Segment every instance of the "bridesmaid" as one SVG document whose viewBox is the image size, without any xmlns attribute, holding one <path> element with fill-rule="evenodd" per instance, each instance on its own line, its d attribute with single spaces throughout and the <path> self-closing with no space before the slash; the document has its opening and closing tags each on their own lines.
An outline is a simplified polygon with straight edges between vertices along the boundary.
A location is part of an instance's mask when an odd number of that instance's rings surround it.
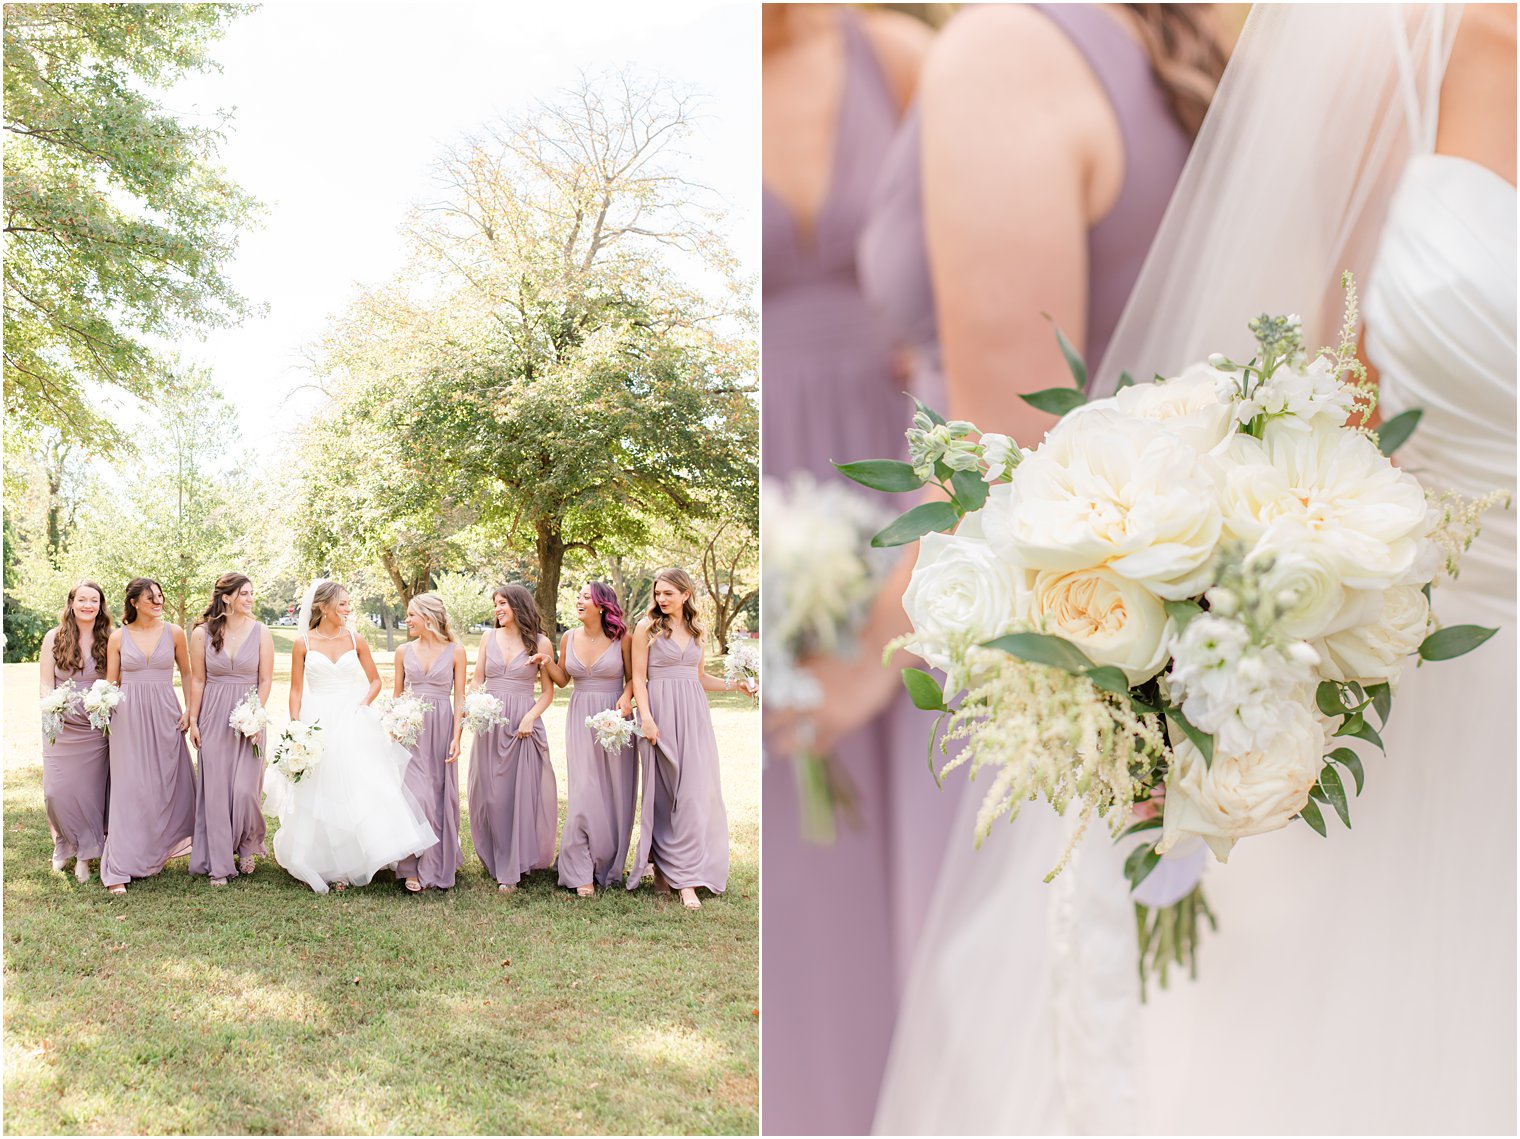
<svg viewBox="0 0 1520 1139">
<path fill-rule="evenodd" d="M 53 869 L 61 871 L 71 857 L 75 859 L 75 878 L 82 883 L 90 881 L 90 860 L 100 857 L 104 844 L 109 783 L 109 738 L 92 727 L 77 703 L 66 713 L 61 731 L 52 743 L 44 742 L 43 789 L 47 818 L 54 838 Z M 107 675 L 108 646 L 113 623 L 104 603 L 103 591 L 94 582 L 82 582 L 71 589 L 58 626 L 45 635 L 39 655 L 40 688 L 43 696 L 69 680 L 81 691 Z"/>
<path fill-rule="evenodd" d="M 468 655 L 452 629 L 443 600 L 433 593 L 413 597 L 406 610 L 406 627 L 413 638 L 395 653 L 394 696 L 408 691 L 430 702 L 417 742 L 411 749 L 404 782 L 440 841 L 422 853 L 401 859 L 395 870 L 409 892 L 418 893 L 425 888 L 451 889 L 463 861 L 459 832 L 458 758 L 460 754 Z"/>
<path fill-rule="evenodd" d="M 130 879 L 157 875 L 169 860 L 189 853 L 195 826 L 196 798 L 195 777 L 184 735 L 189 725 L 189 712 L 182 709 L 173 689 L 173 673 L 177 665 L 184 689 L 194 692 L 184 630 L 163 620 L 163 588 L 153 579 L 135 578 L 126 588 L 123 626 L 112 633 L 108 647 L 107 679 L 122 686 L 123 700 L 113 715 L 109 737 L 111 794 L 108 815 L 108 836 L 101 861 L 100 880 L 114 894 L 124 894 Z"/>
<path fill-rule="evenodd" d="M 530 657 L 552 654 L 553 644 L 541 632 L 541 619 L 531 593 L 519 584 L 506 584 L 492 591 L 497 626 L 484 637 L 473 680 L 502 701 L 507 722 L 476 736 L 472 752 L 469 781 L 469 817 L 476 852 L 503 895 L 514 892 L 523 874 L 552 866 L 558 793 L 547 747 L 547 734 L 540 717 L 553 700 L 554 687 L 546 666 L 535 667 Z M 541 688 L 537 701 L 532 698 L 535 677 Z"/>
<path fill-rule="evenodd" d="M 641 621 L 633 639 L 633 687 L 642 718 L 643 797 L 638 854 L 627 888 L 637 888 L 646 869 L 653 868 L 656 890 L 665 893 L 675 886 L 688 910 L 702 908 L 695 889 L 702 886 L 717 894 L 725 890 L 729 861 L 728 831 L 722 794 L 718 748 L 705 691 L 733 691 L 733 682 L 715 679 L 703 670 L 703 632 L 693 603 L 694 584 L 684 569 L 668 568 L 657 572 L 649 614 Z"/>
<path fill-rule="evenodd" d="M 592 897 L 596 883 L 606 887 L 624 878 L 635 812 L 638 769 L 633 745 L 612 755 L 598 744 L 585 719 L 613 707 L 626 719 L 632 711 L 632 646 L 615 592 L 602 582 L 585 584 L 577 597 L 576 609 L 582 628 L 567 630 L 561 640 L 560 663 L 547 662 L 549 676 L 561 687 L 575 682 L 566 719 L 566 762 L 569 785 L 566 818 L 560 842 L 558 877 L 560 886 L 575 889 L 578 896 Z"/>
<path fill-rule="evenodd" d="M 266 824 L 261 805 L 264 765 L 262 757 L 254 755 L 254 742 L 232 728 L 228 718 L 249 692 L 256 690 L 260 705 L 267 705 L 272 685 L 274 654 L 272 634 L 253 617 L 253 584 L 247 576 L 236 572 L 222 575 L 215 584 L 211 601 L 192 631 L 189 652 L 194 683 L 188 700 L 190 721 L 187 737 L 199 753 L 194 843 L 188 872 L 194 875 L 209 875 L 212 886 L 226 886 L 231 877 L 253 873 L 256 856 L 265 855 Z"/>
</svg>

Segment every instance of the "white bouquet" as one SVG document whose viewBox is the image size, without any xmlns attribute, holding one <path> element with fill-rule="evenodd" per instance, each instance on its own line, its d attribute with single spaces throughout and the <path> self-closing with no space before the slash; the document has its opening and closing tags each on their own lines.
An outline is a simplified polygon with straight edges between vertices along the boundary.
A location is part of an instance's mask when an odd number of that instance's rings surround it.
<svg viewBox="0 0 1520 1139">
<path fill-rule="evenodd" d="M 1436 627 L 1428 598 L 1439 573 L 1454 574 L 1482 511 L 1505 497 L 1501 492 L 1476 501 L 1431 495 L 1387 457 L 1418 423 L 1419 411 L 1405 412 L 1374 431 L 1361 427 L 1376 398 L 1355 355 L 1357 317 L 1350 277 L 1340 346 L 1307 359 L 1297 317 L 1252 320 L 1257 352 L 1247 364 L 1215 356 L 1172 378 L 1135 386 L 1124 376 L 1116 396 L 1088 403 L 1081 392 L 1086 370 L 1062 339 L 1077 386 L 1031 393 L 1026 402 L 1063 417 L 1034 450 L 940 417 L 921 403 L 909 436 L 912 463 L 866 462 L 840 468 L 867 485 L 900 492 L 937 482 L 949 500 L 917 506 L 877 539 L 921 544 L 904 605 L 914 630 L 903 642 L 948 677 L 906 669 L 905 682 L 918 707 L 941 712 L 947 741 L 964 744 L 944 767 L 994 772 L 978 818 L 978 842 L 998 819 L 1041 797 L 1061 812 L 1076 803 L 1082 831 L 1092 817 L 1104 817 L 1114 837 L 1146 833 L 1126 862 L 1126 876 L 1138 888 L 1166 854 L 1205 844 L 1222 863 L 1236 842 L 1301 820 L 1324 836 L 1328 807 L 1349 827 L 1348 780 L 1361 793 L 1365 770 L 1351 740 L 1376 747 L 1406 660 L 1444 661 L 1475 648 L 1496 631 L 1473 626 Z M 1193 878 L 1139 911 L 1142 968 L 1166 973 L 1168 960 L 1191 967 L 1199 920 L 1214 921 Z"/>
<path fill-rule="evenodd" d="M 41 731 L 49 745 L 53 744 L 61 731 L 65 717 L 71 705 L 78 697 L 73 681 L 65 681 L 40 699 Z"/>
<path fill-rule="evenodd" d="M 285 774 L 291 783 L 297 783 L 309 772 L 320 764 L 323 752 L 320 736 L 321 728 L 317 723 L 308 724 L 298 721 L 292 721 L 278 734 L 271 750 L 271 763 Z"/>
<path fill-rule="evenodd" d="M 124 698 L 123 690 L 118 686 L 103 679 L 98 679 L 83 694 L 81 698 L 82 707 L 88 717 L 91 727 L 108 736 L 110 718 Z"/>
<path fill-rule="evenodd" d="M 802 662 L 814 654 L 848 650 L 892 560 L 872 550 L 871 537 L 889 516 L 846 484 L 818 482 L 804 472 L 785 481 L 763 480 L 761 492 L 765 525 L 762 534 L 762 596 L 766 599 L 761 666 L 768 681 L 764 701 L 767 709 L 805 712 L 818 706 L 822 694 Z M 826 757 L 808 751 L 805 740 L 801 753 L 794 757 L 804 834 L 814 842 L 831 843 L 836 833 L 836 814 L 850 807 L 850 791 Z"/>
<path fill-rule="evenodd" d="M 760 662 L 759 655 L 754 646 L 744 641 L 736 641 L 730 648 L 724 660 L 724 680 L 741 687 L 748 686 L 753 693 L 758 682 Z"/>
<path fill-rule="evenodd" d="M 586 718 L 585 725 L 593 731 L 597 744 L 610 753 L 616 753 L 628 747 L 633 738 L 635 727 L 633 720 L 623 718 L 616 708 L 609 708 Z"/>
<path fill-rule="evenodd" d="M 270 718 L 267 710 L 259 700 L 257 689 L 250 689 L 233 709 L 229 717 L 229 726 L 244 737 L 253 741 L 253 755 L 258 758 L 261 754 L 256 738 L 269 724 Z"/>
<path fill-rule="evenodd" d="M 407 748 L 413 747 L 420 736 L 426 714 L 434 706 L 430 702 L 407 690 L 401 697 L 381 697 L 375 701 L 375 708 L 379 714 L 382 727 L 393 741 Z"/>
<path fill-rule="evenodd" d="M 497 725 L 505 723 L 504 706 L 501 700 L 482 688 L 477 688 L 466 695 L 464 724 L 477 735 Z"/>
</svg>

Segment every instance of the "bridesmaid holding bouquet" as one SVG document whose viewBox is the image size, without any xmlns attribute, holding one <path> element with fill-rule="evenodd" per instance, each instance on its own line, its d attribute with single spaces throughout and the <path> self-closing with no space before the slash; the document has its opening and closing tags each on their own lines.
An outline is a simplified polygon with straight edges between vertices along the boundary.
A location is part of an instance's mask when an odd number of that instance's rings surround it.
<svg viewBox="0 0 1520 1139">
<path fill-rule="evenodd" d="M 126 588 L 123 626 L 112 633 L 108 647 L 107 680 L 122 687 L 123 699 L 111 720 L 109 737 L 111 790 L 108 815 L 108 834 L 101 861 L 100 880 L 114 894 L 125 894 L 129 880 L 157 875 L 169 860 L 190 853 L 196 813 L 195 777 L 184 736 L 190 720 L 175 694 L 172 677 L 177 666 L 184 689 L 194 691 L 184 630 L 163 620 L 163 588 L 153 579 L 135 578 Z"/>
<path fill-rule="evenodd" d="M 409 691 L 429 704 L 419 736 L 409 749 L 410 757 L 404 780 L 406 789 L 415 797 L 440 842 L 421 853 L 400 860 L 395 871 L 409 892 L 418 893 L 426 888 L 451 889 L 463 861 L 459 830 L 458 758 L 460 754 L 468 652 L 457 640 L 441 598 L 429 592 L 413 598 L 406 610 L 406 627 L 414 638 L 395 653 L 394 696 Z"/>
<path fill-rule="evenodd" d="M 43 791 L 47 817 L 54 841 L 53 869 L 61 871 L 71 857 L 75 860 L 75 878 L 82 883 L 90 880 L 90 860 L 101 857 L 105 839 L 110 766 L 108 737 L 91 727 L 76 701 L 65 713 L 57 737 L 44 742 Z M 104 603 L 103 591 L 94 582 L 82 582 L 71 589 L 58 626 L 45 635 L 39 654 L 41 695 L 45 696 L 70 681 L 81 692 L 107 675 L 108 646 L 113 623 Z"/>
<path fill-rule="evenodd" d="M 215 584 L 212 599 L 192 631 L 189 652 L 194 683 L 190 687 L 188 740 L 199 752 L 194 841 L 189 873 L 209 876 L 212 886 L 225 886 L 232 877 L 253 872 L 256 857 L 265 854 L 266 823 L 260 804 L 265 762 L 254 750 L 267 732 L 251 738 L 231 726 L 232 712 L 253 693 L 261 710 L 267 703 L 272 686 L 274 651 L 271 633 L 253 617 L 253 584 L 247 576 L 235 572 L 222 575 Z"/>
<path fill-rule="evenodd" d="M 575 604 L 582 628 L 567 630 L 561 641 L 560 663 L 546 662 L 548 674 L 558 686 L 574 684 L 566 719 L 567 812 L 558 857 L 558 883 L 585 898 L 594 895 L 596 884 L 605 887 L 624 878 L 635 811 L 638 771 L 633 745 L 610 752 L 597 743 L 595 731 L 586 725 L 587 718 L 613 708 L 626 720 L 632 711 L 632 646 L 615 592 L 602 582 L 590 582 L 582 588 Z"/>
<path fill-rule="evenodd" d="M 541 618 L 531 593 L 519 584 L 505 584 L 492 591 L 497 625 L 483 640 L 473 679 L 502 701 L 506 722 L 479 734 L 473 745 L 469 783 L 469 811 L 472 836 L 478 856 L 503 895 L 513 893 L 524 874 L 552 866 L 557 812 L 557 790 L 541 716 L 553 700 L 554 685 L 546 666 L 536 666 L 531 658 L 552 654 L 552 642 L 541 633 Z M 534 679 L 538 680 L 541 694 L 534 700 Z"/>
<path fill-rule="evenodd" d="M 636 889 L 647 869 L 653 869 L 656 890 L 665 894 L 675 886 L 688 910 L 702 908 L 695 890 L 702 886 L 717 894 L 725 889 L 729 863 L 728 830 L 721 786 L 720 761 L 706 691 L 733 691 L 734 684 L 709 675 L 703 669 L 703 633 L 693 601 L 695 584 L 684 570 L 669 567 L 656 574 L 651 607 L 633 637 L 633 687 L 642 719 L 643 796 L 638 854 L 627 888 Z"/>
</svg>

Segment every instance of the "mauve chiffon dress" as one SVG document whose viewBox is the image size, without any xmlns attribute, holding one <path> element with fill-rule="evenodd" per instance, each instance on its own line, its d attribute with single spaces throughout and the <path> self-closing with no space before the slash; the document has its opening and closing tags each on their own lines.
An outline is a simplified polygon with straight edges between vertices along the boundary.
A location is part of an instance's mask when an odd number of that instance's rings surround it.
<svg viewBox="0 0 1520 1139">
<path fill-rule="evenodd" d="M 439 842 L 421 853 L 401 859 L 395 872 L 398 879 L 416 877 L 424 888 L 452 888 L 463 862 L 459 830 L 458 762 L 446 762 L 455 724 L 453 704 L 455 645 L 449 641 L 428 668 L 423 668 L 414 641 L 403 646 L 407 690 L 429 703 L 416 744 L 409 749 L 410 758 L 404 777 L 405 786 L 417 800 L 429 825 L 439 837 Z"/>
<path fill-rule="evenodd" d="M 111 792 L 108 815 L 108 833 L 99 870 L 102 884 L 110 886 L 158 874 L 168 860 L 190 853 L 195 824 L 196 790 L 194 773 L 184 735 L 179 729 L 182 708 L 172 685 L 175 662 L 173 627 L 164 622 L 157 643 L 146 656 L 125 627 L 119 652 L 122 698 L 110 721 Z"/>
<path fill-rule="evenodd" d="M 616 640 L 588 667 L 575 650 L 575 631 L 566 635 L 564 666 L 574 682 L 566 717 L 567 811 L 558 857 L 558 884 L 572 889 L 589 884 L 605 887 L 624 879 L 636 806 L 639 767 L 633 744 L 612 754 L 596 743 L 594 731 L 585 725 L 586 718 L 615 707 L 625 687 L 622 640 Z"/>
<path fill-rule="evenodd" d="M 842 826 L 835 848 L 808 848 L 796 838 L 795 801 L 779 788 L 789 771 L 766 771 L 764 1121 L 767 1134 L 869 1132 L 901 994 L 961 798 L 968 793 L 964 774 L 953 774 L 940 791 L 926 769 L 932 719 L 901 698 L 882 717 L 845 742 L 836 755 L 863 794 L 867 827 L 854 834 Z M 935 306 L 922 214 L 920 113 L 915 104 L 878 162 L 867 202 L 858 206 L 856 260 L 848 279 L 868 317 L 839 323 L 840 331 L 857 327 L 862 346 L 835 343 L 822 370 L 820 346 L 792 328 L 824 319 L 815 300 L 812 314 L 796 315 L 809 294 L 793 284 L 784 305 L 771 305 L 770 260 L 776 233 L 767 214 L 764 383 L 767 475 L 801 466 L 819 472 L 829 458 L 906 457 L 902 433 L 913 408 L 894 394 L 905 388 L 945 410 Z M 1096 365 L 1126 301 L 1186 157 L 1189 141 L 1173 117 L 1144 50 L 1107 13 L 1085 5 L 1035 6 L 1064 30 L 1092 65 L 1117 113 L 1128 159 L 1123 187 L 1112 211 L 1089 231 L 1088 360 Z M 867 318 L 912 351 L 908 379 L 892 380 L 882 348 L 863 334 Z M 868 400 L 881 407 L 904 405 L 892 432 L 866 439 L 868 421 L 854 409 Z M 791 447 L 790 426 L 798 420 L 831 437 L 801 455 Z M 853 398 L 820 402 L 819 388 L 854 386 Z M 876 376 L 855 373 L 875 359 Z M 875 145 L 870 136 L 858 136 L 853 146 Z M 997 130 L 1018 126 L 993 116 Z"/>
<path fill-rule="evenodd" d="M 552 867 L 558 806 L 556 783 L 548 752 L 546 730 L 541 716 L 529 736 L 521 739 L 514 734 L 519 723 L 536 701 L 535 683 L 538 673 L 514 634 L 511 642 L 519 646 L 510 660 L 503 661 L 495 630 L 485 636 L 482 649 L 487 658 L 485 689 L 502 701 L 506 721 L 476 736 L 470 758 L 469 811 L 472 841 L 489 875 L 500 885 L 515 886 L 527 872 Z"/>
<path fill-rule="evenodd" d="M 253 741 L 233 729 L 228 722 L 234 708 L 252 691 L 257 692 L 262 624 L 256 622 L 230 656 L 225 641 L 221 650 L 214 648 L 208 631 L 203 638 L 206 683 L 197 720 L 200 736 L 194 841 L 189 873 L 227 879 L 238 875 L 237 858 L 265 855 L 266 822 L 261 806 L 265 758 L 253 755 Z"/>
<path fill-rule="evenodd" d="M 720 758 L 708 700 L 699 678 L 703 657 L 702 642 L 693 638 L 682 650 L 671 636 L 660 636 L 651 641 L 648 658 L 648 713 L 658 727 L 659 743 L 652 745 L 640 735 L 637 743 L 642 765 L 643 795 L 640 816 L 640 841 L 628 888 L 635 889 L 650 866 L 658 867 L 672 889 L 705 887 L 715 893 L 724 892 L 729 866 L 729 837 L 721 784 Z"/>
<path fill-rule="evenodd" d="M 53 742 L 43 741 L 43 792 L 47 819 L 54 839 L 54 859 L 78 858 L 88 861 L 101 857 L 105 840 L 110 771 L 109 738 L 90 726 L 88 719 L 76 700 L 65 713 L 61 730 Z M 68 674 L 55 668 L 54 688 L 72 680 L 78 693 L 87 690 L 103 673 L 97 671 L 91 652 L 92 642 L 82 637 L 80 648 L 83 667 Z"/>
</svg>

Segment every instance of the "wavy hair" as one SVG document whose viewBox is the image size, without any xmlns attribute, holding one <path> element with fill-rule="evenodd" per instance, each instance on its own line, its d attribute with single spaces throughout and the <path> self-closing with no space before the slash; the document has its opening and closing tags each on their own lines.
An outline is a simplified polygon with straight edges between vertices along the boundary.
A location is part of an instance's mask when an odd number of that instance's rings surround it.
<svg viewBox="0 0 1520 1139">
<path fill-rule="evenodd" d="M 1124 5 L 1134 16 L 1143 45 L 1149 56 L 1153 72 L 1164 90 L 1174 116 L 1191 139 L 1196 137 L 1224 70 L 1228 58 L 1209 4 L 1149 3 Z"/>
<path fill-rule="evenodd" d="M 308 620 L 308 630 L 317 627 L 320 623 L 325 612 L 326 607 L 336 601 L 339 594 L 346 592 L 345 587 L 339 583 L 329 580 L 321 583 L 313 590 L 310 616 Z"/>
<path fill-rule="evenodd" d="M 416 606 L 418 611 L 440 637 L 446 641 L 453 642 L 458 640 L 453 630 L 443 601 L 437 594 L 429 592 L 417 595 L 412 598 L 411 604 Z"/>
<path fill-rule="evenodd" d="M 163 594 L 163 587 L 157 580 L 143 577 L 131 579 L 126 588 L 123 612 L 123 625 L 130 625 L 136 622 L 137 614 L 136 599 L 150 588 L 156 589 L 161 597 Z"/>
<path fill-rule="evenodd" d="M 512 611 L 524 647 L 530 655 L 538 651 L 538 639 L 542 632 L 543 622 L 532 593 L 519 583 L 498 584 L 492 591 L 492 598 L 501 597 L 507 601 Z"/>
<path fill-rule="evenodd" d="M 600 607 L 600 620 L 603 631 L 611 640 L 618 640 L 627 633 L 627 623 L 616 593 L 611 587 L 601 582 L 592 581 L 587 583 L 593 602 Z"/>
<path fill-rule="evenodd" d="M 84 664 L 77 621 L 73 614 L 73 607 L 78 591 L 85 588 L 94 589 L 99 599 L 99 607 L 92 626 L 91 654 L 98 676 L 105 677 L 108 643 L 113 624 L 107 606 L 104 592 L 96 582 L 86 580 L 78 583 L 70 590 L 60 618 L 53 645 L 54 670 L 60 673 L 74 673 L 82 670 Z"/>
<path fill-rule="evenodd" d="M 693 637 L 698 640 L 703 638 L 705 631 L 699 621 L 695 604 L 695 584 L 687 572 L 677 567 L 667 567 L 657 572 L 654 579 L 655 588 L 663 581 L 688 594 L 683 604 L 681 616 Z M 673 632 L 672 621 L 660 609 L 652 594 L 649 611 L 651 640 L 657 636 L 671 636 Z"/>
<path fill-rule="evenodd" d="M 217 651 L 222 650 L 229 607 L 226 596 L 240 591 L 244 584 L 251 584 L 251 579 L 242 573 L 230 572 L 219 577 L 214 585 L 210 603 L 191 629 L 205 624 L 213 648 Z"/>
</svg>

